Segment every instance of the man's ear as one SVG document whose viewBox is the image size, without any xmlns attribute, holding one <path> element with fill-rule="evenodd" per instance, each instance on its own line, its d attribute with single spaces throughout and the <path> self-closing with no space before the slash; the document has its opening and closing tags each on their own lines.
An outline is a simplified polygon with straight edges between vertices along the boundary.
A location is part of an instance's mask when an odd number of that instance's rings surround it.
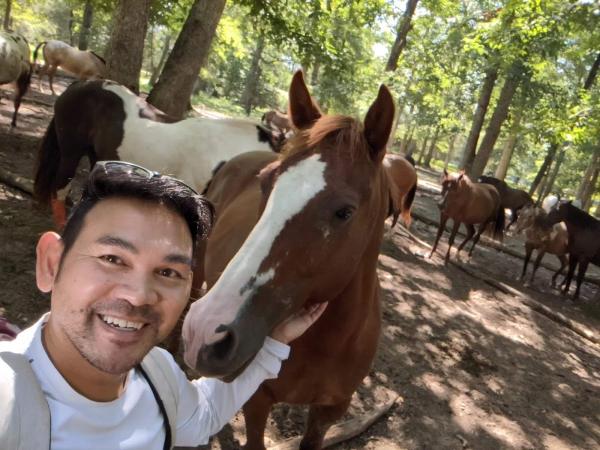
<svg viewBox="0 0 600 450">
<path fill-rule="evenodd" d="M 41 291 L 46 293 L 52 291 L 56 277 L 57 276 L 62 254 L 64 249 L 64 245 L 62 240 L 58 234 L 54 232 L 46 232 L 39 239 L 36 249 L 36 280 L 37 286 Z"/>
</svg>

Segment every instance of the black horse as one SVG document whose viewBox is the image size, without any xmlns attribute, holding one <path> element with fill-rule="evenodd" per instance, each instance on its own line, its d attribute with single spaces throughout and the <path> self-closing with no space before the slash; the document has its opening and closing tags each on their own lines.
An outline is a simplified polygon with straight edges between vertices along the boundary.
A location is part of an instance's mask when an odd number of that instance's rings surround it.
<svg viewBox="0 0 600 450">
<path fill-rule="evenodd" d="M 518 218 L 518 213 L 521 208 L 529 205 L 533 205 L 533 201 L 529 194 L 523 190 L 510 187 L 505 181 L 489 176 L 481 176 L 477 179 L 479 183 L 484 183 L 492 185 L 497 189 L 500 195 L 501 207 L 507 209 L 511 209 L 511 219 L 505 228 L 508 229 Z"/>
</svg>

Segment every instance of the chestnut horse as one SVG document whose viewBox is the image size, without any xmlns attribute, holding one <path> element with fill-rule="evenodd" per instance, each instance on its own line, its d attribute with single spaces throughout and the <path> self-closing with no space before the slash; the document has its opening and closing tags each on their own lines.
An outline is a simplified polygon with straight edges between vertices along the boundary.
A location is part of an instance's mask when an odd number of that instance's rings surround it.
<svg viewBox="0 0 600 450">
<path fill-rule="evenodd" d="M 500 196 L 502 208 L 511 210 L 511 219 L 505 228 L 508 229 L 518 218 L 519 211 L 526 206 L 533 205 L 534 203 L 530 195 L 524 190 L 512 188 L 504 181 L 494 177 L 488 176 L 481 176 L 477 179 L 479 183 L 483 183 L 490 184 L 497 189 Z"/>
<path fill-rule="evenodd" d="M 383 161 L 384 168 L 388 175 L 391 188 L 391 193 L 392 207 L 394 211 L 391 227 L 392 229 L 395 225 L 400 214 L 405 225 L 408 227 L 411 222 L 411 209 L 417 187 L 417 173 L 414 166 L 409 159 L 398 154 L 387 153 Z"/>
<path fill-rule="evenodd" d="M 445 258 L 445 265 L 448 262 L 452 245 L 461 223 L 465 224 L 467 231 L 467 236 L 459 246 L 456 253 L 457 258 L 462 249 L 469 240 L 473 237 L 473 243 L 468 254 L 470 258 L 476 244 L 488 224 L 494 223 L 493 236 L 495 240 L 502 240 L 505 219 L 504 210 L 501 206 L 499 193 L 495 187 L 488 184 L 472 182 L 465 173 L 461 172 L 457 175 L 450 175 L 445 169 L 442 181 L 442 199 L 438 205 L 441 211 L 440 222 L 434 245 L 429 256 L 433 256 L 448 219 L 453 219 L 453 225 L 448 244 L 448 248 Z M 476 234 L 474 224 L 480 224 Z"/>
<path fill-rule="evenodd" d="M 289 98 L 292 121 L 298 132 L 287 144 L 281 158 L 243 154 L 227 162 L 211 181 L 207 196 L 216 206 L 216 223 L 206 245 L 204 265 L 194 275 L 206 278 L 209 290 L 203 298 L 192 304 L 183 324 L 184 356 L 185 362 L 202 374 L 231 379 L 238 375 L 255 355 L 273 328 L 305 306 L 323 302 L 330 302 L 324 314 L 303 336 L 292 342 L 290 358 L 284 362 L 278 378 L 265 381 L 244 407 L 247 440 L 246 449 L 264 449 L 263 438 L 265 425 L 272 405 L 278 402 L 310 405 L 308 424 L 301 445 L 302 449 L 320 449 L 326 431 L 348 408 L 352 395 L 368 372 L 375 354 L 380 331 L 380 310 L 377 262 L 390 200 L 388 179 L 382 163 L 394 116 L 393 98 L 387 88 L 382 85 L 362 124 L 349 116 L 325 116 L 311 98 L 301 72 L 296 72 L 291 82 Z"/>
<path fill-rule="evenodd" d="M 578 299 L 581 285 L 590 262 L 600 267 L 600 221 L 573 205 L 571 201 L 560 201 L 557 206 L 548 213 L 547 219 L 547 223 L 552 225 L 556 223 L 563 222 L 566 224 L 568 235 L 569 269 L 564 284 L 563 290 L 564 294 L 568 293 L 575 269 L 578 263 L 579 266 L 576 283 L 577 284 L 573 299 Z"/>
<path fill-rule="evenodd" d="M 33 67 L 30 62 L 29 46 L 26 39 L 18 33 L 11 31 L 0 31 L 0 85 L 15 82 L 17 88 L 14 99 L 14 111 L 11 123 L 11 127 L 16 127 L 16 120 L 22 97 L 24 96 L 28 89 L 30 84 Z"/>
<path fill-rule="evenodd" d="M 34 67 L 37 59 L 38 52 L 41 46 L 44 58 L 44 65 L 39 72 L 39 88 L 42 92 L 42 85 L 43 77 L 46 73 L 49 79 L 49 83 L 52 94 L 55 94 L 53 87 L 53 78 L 58 67 L 62 67 L 65 70 L 81 80 L 94 80 L 104 77 L 106 70 L 106 63 L 104 59 L 92 51 L 83 51 L 73 47 L 64 42 L 57 40 L 51 40 L 42 42 L 35 47 L 33 58 Z"/>
<path fill-rule="evenodd" d="M 560 267 L 552 277 L 552 286 L 555 287 L 556 279 L 562 272 L 567 263 L 566 254 L 568 250 L 568 235 L 566 225 L 562 222 L 549 226 L 546 223 L 547 212 L 541 207 L 530 205 L 521 209 L 516 225 L 516 233 L 525 232 L 526 241 L 524 245 L 526 251 L 522 273 L 520 278 L 524 280 L 527 268 L 533 250 L 537 249 L 538 252 L 529 282 L 533 283 L 536 272 L 545 253 L 555 254 L 561 263 Z"/>
<path fill-rule="evenodd" d="M 40 147 L 34 185 L 35 198 L 43 205 L 51 202 L 56 224 L 64 223 L 65 217 L 64 201 L 69 191 L 69 185 L 83 156 L 88 156 L 91 167 L 99 160 L 126 160 L 159 172 L 172 175 L 202 191 L 218 165 L 236 155 L 251 150 L 278 150 L 279 141 L 261 125 L 248 121 L 236 119 L 224 119 L 192 118 L 176 121 L 150 105 L 123 86 L 114 82 L 97 80 L 76 82 L 69 86 L 54 104 L 54 116 L 49 125 Z"/>
</svg>

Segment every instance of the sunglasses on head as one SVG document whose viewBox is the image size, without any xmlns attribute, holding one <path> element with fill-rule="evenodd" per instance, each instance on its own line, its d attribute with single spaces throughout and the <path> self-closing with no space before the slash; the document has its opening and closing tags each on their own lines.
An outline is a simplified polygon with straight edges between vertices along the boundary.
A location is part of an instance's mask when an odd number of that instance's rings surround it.
<svg viewBox="0 0 600 450">
<path fill-rule="evenodd" d="M 92 180 L 100 174 L 104 174 L 108 175 L 115 174 L 125 174 L 149 180 L 157 177 L 170 179 L 190 191 L 191 195 L 198 195 L 197 191 L 186 183 L 181 180 L 160 173 L 129 162 L 116 160 L 97 161 L 90 173 L 90 177 Z"/>
</svg>

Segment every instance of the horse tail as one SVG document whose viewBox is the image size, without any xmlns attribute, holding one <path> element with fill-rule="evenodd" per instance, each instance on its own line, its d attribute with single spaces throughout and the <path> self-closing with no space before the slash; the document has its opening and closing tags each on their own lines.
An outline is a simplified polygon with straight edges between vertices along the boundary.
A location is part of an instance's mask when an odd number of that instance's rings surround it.
<svg viewBox="0 0 600 450">
<path fill-rule="evenodd" d="M 34 67 L 36 63 L 38 53 L 39 49 L 47 43 L 47 41 L 43 41 L 38 44 L 34 50 L 33 57 L 33 62 L 32 67 Z"/>
<path fill-rule="evenodd" d="M 48 205 L 54 192 L 54 187 L 60 163 L 60 151 L 54 117 L 53 117 L 48 127 L 39 147 L 34 185 L 34 197 L 36 201 L 42 205 Z"/>
<path fill-rule="evenodd" d="M 404 196 L 402 204 L 402 217 L 404 222 L 407 227 L 409 227 L 411 223 L 411 210 L 412 204 L 414 200 L 417 188 L 417 180 L 411 188 L 408 193 Z"/>
<path fill-rule="evenodd" d="M 503 240 L 503 233 L 505 225 L 505 213 L 504 209 L 499 202 L 493 229 L 493 239 L 502 242 Z"/>
</svg>

